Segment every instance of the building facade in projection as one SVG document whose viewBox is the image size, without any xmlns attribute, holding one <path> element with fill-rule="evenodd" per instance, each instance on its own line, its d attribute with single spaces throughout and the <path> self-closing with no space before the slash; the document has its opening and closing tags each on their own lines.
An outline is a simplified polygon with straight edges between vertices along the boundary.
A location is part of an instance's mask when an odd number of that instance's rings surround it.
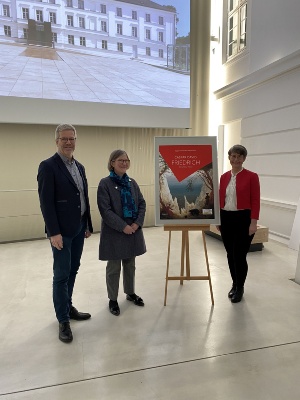
<svg viewBox="0 0 300 400">
<path fill-rule="evenodd" d="M 175 45 L 176 33 L 176 9 L 171 6 L 162 6 L 150 0 L 0 0 L 0 42 L 10 42 L 27 44 L 30 36 L 30 45 L 34 44 L 32 38 L 30 27 L 34 25 L 37 32 L 42 32 L 45 28 L 45 23 L 51 23 L 52 46 L 57 49 L 72 50 L 92 54 L 105 52 L 122 54 L 136 58 L 148 58 L 167 59 L 167 45 Z M 41 39 L 42 35 L 36 34 L 35 45 L 45 45 Z M 31 19 L 36 24 L 30 24 Z"/>
</svg>

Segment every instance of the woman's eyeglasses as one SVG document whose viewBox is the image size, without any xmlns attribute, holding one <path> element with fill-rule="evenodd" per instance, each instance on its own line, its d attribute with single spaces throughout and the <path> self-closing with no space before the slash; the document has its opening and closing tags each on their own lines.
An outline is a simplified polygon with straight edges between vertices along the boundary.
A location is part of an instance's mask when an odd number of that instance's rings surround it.
<svg viewBox="0 0 300 400">
<path fill-rule="evenodd" d="M 119 160 L 113 160 L 115 161 L 123 164 L 127 163 L 126 164 L 130 163 L 130 160 L 122 159 L 117 159 Z"/>
</svg>

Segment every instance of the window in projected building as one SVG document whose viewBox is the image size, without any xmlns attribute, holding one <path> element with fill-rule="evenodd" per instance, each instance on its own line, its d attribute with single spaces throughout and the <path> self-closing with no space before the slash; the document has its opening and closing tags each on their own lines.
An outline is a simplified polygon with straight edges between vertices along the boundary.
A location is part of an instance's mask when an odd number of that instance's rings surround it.
<svg viewBox="0 0 300 400">
<path fill-rule="evenodd" d="M 22 17 L 23 19 L 27 19 L 28 21 L 29 17 L 29 8 L 22 8 Z"/>
<path fill-rule="evenodd" d="M 3 5 L 3 16 L 8 17 L 10 17 L 10 10 L 9 5 Z"/>
<path fill-rule="evenodd" d="M 247 0 L 228 0 L 228 34 L 227 57 L 229 59 L 238 54 L 244 50 L 246 46 L 246 39 L 247 17 Z"/>
<path fill-rule="evenodd" d="M 52 24 L 56 24 L 56 13 L 54 12 L 50 12 L 49 15 L 49 22 L 54 23 Z"/>
</svg>

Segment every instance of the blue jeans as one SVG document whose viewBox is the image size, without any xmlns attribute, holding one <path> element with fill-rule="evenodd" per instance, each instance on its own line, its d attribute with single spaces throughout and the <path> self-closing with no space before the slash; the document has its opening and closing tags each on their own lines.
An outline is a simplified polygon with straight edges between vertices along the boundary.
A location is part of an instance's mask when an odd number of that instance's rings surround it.
<svg viewBox="0 0 300 400">
<path fill-rule="evenodd" d="M 76 277 L 80 265 L 80 261 L 83 249 L 86 227 L 86 221 L 82 221 L 76 234 L 72 237 L 63 236 L 63 249 L 59 250 L 52 246 L 53 258 L 53 301 L 57 319 L 60 323 L 69 321 L 69 312 L 72 305 L 72 295 Z"/>
</svg>

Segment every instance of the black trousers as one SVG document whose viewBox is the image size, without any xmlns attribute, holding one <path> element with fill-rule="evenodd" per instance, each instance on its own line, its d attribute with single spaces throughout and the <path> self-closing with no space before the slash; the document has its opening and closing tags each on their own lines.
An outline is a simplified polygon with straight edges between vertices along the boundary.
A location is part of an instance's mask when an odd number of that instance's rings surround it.
<svg viewBox="0 0 300 400">
<path fill-rule="evenodd" d="M 248 272 L 248 266 L 246 258 L 254 235 L 249 236 L 249 226 L 251 222 L 250 210 L 226 211 L 221 209 L 221 224 L 220 229 L 223 243 L 227 253 L 228 264 L 233 284 L 238 288 L 243 288 Z"/>
</svg>

